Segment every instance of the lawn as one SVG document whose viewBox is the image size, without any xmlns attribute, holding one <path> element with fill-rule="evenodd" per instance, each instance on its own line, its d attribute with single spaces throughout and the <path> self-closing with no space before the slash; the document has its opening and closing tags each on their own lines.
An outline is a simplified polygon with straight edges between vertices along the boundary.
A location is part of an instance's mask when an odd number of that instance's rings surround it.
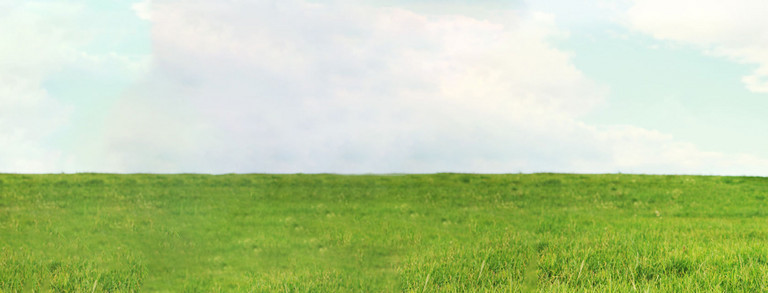
<svg viewBox="0 0 768 293">
<path fill-rule="evenodd" d="M 135 291 L 202 292 L 438 292 L 495 291 L 501 292 L 554 291 L 700 291 L 755 292 L 768 290 L 768 179 L 755 177 L 533 174 L 483 175 L 453 174 L 406 175 L 206 175 L 100 174 L 28 175 L 0 174 L 0 292 L 43 291 L 68 292 L 131 292 Z"/>
</svg>

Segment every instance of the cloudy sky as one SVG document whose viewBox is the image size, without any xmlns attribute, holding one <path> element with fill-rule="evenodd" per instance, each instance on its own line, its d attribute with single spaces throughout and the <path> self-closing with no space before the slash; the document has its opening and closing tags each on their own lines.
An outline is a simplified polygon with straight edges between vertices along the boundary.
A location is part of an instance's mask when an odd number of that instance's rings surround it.
<svg viewBox="0 0 768 293">
<path fill-rule="evenodd" d="M 768 2 L 757 0 L 613 0 L 554 1 L 494 0 L 143 0 L 0 0 L 0 172 L 199 172 L 203 173 L 254 172 L 414 173 L 433 172 L 544 172 L 768 175 L 768 19 Z"/>
</svg>

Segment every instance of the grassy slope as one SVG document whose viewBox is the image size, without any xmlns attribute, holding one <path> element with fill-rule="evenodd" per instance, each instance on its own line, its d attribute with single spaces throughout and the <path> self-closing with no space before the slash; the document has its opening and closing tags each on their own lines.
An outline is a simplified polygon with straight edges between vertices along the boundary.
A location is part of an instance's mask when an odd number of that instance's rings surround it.
<svg viewBox="0 0 768 293">
<path fill-rule="evenodd" d="M 599 290 L 662 290 L 765 291 L 768 274 L 768 207 L 765 196 L 768 191 L 768 179 L 729 177 L 535 174 L 531 175 L 476 175 L 448 174 L 393 176 L 280 175 L 118 175 L 80 174 L 72 175 L 0 175 L 0 291 L 15 292 L 27 287 L 60 291 L 180 291 L 395 291 L 524 291 L 534 288 L 548 291 Z"/>
</svg>

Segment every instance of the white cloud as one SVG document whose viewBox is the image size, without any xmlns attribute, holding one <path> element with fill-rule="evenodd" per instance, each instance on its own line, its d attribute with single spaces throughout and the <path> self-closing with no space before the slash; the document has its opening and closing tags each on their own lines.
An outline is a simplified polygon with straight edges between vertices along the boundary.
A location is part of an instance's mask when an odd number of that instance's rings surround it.
<svg viewBox="0 0 768 293">
<path fill-rule="evenodd" d="M 69 170 L 82 171 L 84 167 L 76 153 L 82 151 L 87 154 L 92 148 L 89 143 L 83 143 L 76 149 L 70 149 L 63 144 L 79 131 L 71 129 L 72 119 L 84 119 L 76 116 L 78 110 L 73 101 L 79 97 L 70 97 L 68 101 L 47 88 L 53 78 L 71 70 L 84 75 L 102 76 L 116 73 L 135 77 L 148 67 L 148 58 L 136 55 L 121 55 L 117 52 L 91 52 L 90 48 L 95 39 L 103 35 L 123 36 L 122 31 L 108 31 L 113 28 L 92 20 L 101 18 L 103 12 L 94 12 L 84 3 L 73 3 L 69 1 L 0 1 L 0 79 L 0 172 L 57 172 Z M 74 92 L 89 92 L 88 88 L 68 88 Z M 90 138 L 99 134 L 89 133 L 83 136 Z M 98 125 L 103 121 L 88 121 L 93 125 Z"/>
<path fill-rule="evenodd" d="M 768 174 L 766 167 L 768 160 L 756 156 L 745 154 L 728 154 L 702 150 L 690 143 L 682 142 L 667 134 L 631 126 L 613 126 L 599 129 L 592 128 L 600 144 L 607 146 L 606 152 L 612 155 L 611 166 L 600 166 L 597 170 L 603 170 L 607 168 L 614 168 L 618 171 L 632 173 L 672 173 L 718 175 L 764 175 Z"/>
<path fill-rule="evenodd" d="M 25 172 L 92 171 L 121 172 L 447 172 L 617 172 L 727 174 L 768 174 L 765 159 L 703 151 L 668 135 L 631 126 L 595 127 L 579 120 L 606 99 L 607 89 L 588 80 L 571 62 L 569 54 L 553 46 L 551 41 L 569 36 L 555 25 L 554 16 L 530 11 L 494 11 L 493 17 L 483 18 L 411 11 L 392 7 L 365 6 L 348 0 L 314 3 L 294 0 L 270 1 L 153 1 L 132 5 L 136 15 L 152 23 L 153 56 L 123 55 L 119 52 L 93 53 L 86 48 L 96 34 L 109 34 L 110 28 L 98 30 L 83 23 L 90 7 L 52 2 L 0 2 L 0 27 L 14 29 L 0 31 L 0 149 L 0 171 Z M 94 125 L 105 124 L 104 132 L 87 136 L 75 154 L 56 140 L 70 121 L 74 108 L 45 90 L 46 81 L 60 70 L 75 67 L 93 73 L 117 70 L 143 80 L 124 92 L 105 120 L 87 120 Z"/>
<path fill-rule="evenodd" d="M 143 1 L 132 4 L 132 8 L 138 17 L 145 20 L 151 20 L 152 17 L 151 2 L 150 0 L 143 0 Z"/>
<path fill-rule="evenodd" d="M 549 46 L 548 40 L 564 36 L 555 28 L 551 16 L 536 14 L 522 15 L 509 11 L 506 23 L 494 23 L 456 15 L 424 15 L 397 8 L 374 8 L 341 3 L 319 5 L 298 1 L 232 2 L 228 1 L 166 2 L 154 1 L 152 14 L 155 66 L 152 77 L 118 107 L 109 143 L 126 170 L 148 169 L 213 171 L 354 172 L 485 170 L 482 161 L 498 161 L 509 170 L 536 168 L 537 161 L 525 157 L 556 132 L 601 101 L 604 90 L 583 77 L 569 62 L 568 55 Z M 546 148 L 538 157 L 558 157 L 556 148 Z M 136 154 L 147 154 L 144 161 L 135 159 Z M 142 113 L 139 121 L 133 113 Z"/>
<path fill-rule="evenodd" d="M 715 56 L 726 57 L 737 62 L 757 65 L 758 67 L 751 75 L 743 77 L 742 81 L 748 89 L 754 92 L 768 93 L 768 34 L 764 29 L 768 23 L 765 16 L 768 11 L 768 2 L 756 0 L 740 0 L 724 2 L 712 0 L 700 1 L 678 0 L 669 1 L 653 0 L 635 0 L 634 5 L 627 11 L 627 20 L 630 27 L 659 39 L 679 42 L 696 46 Z"/>
<path fill-rule="evenodd" d="M 54 132 L 60 124 L 66 121 L 70 109 L 64 105 L 51 98 L 42 85 L 47 75 L 59 69 L 62 64 L 69 61 L 72 48 L 78 41 L 76 36 L 62 24 L 73 11 L 72 7 L 61 5 L 44 6 L 33 3 L 23 4 L 8 2 L 3 4 L 4 9 L 0 22 L 0 27 L 7 28 L 0 31 L 0 98 L 0 172 L 34 172 L 47 171 L 61 160 L 61 152 L 45 144 L 46 138 Z M 42 18 L 42 14 L 51 15 L 50 19 Z"/>
<path fill-rule="evenodd" d="M 515 172 L 520 171 L 693 173 L 767 171 L 742 157 L 705 152 L 660 133 L 629 126 L 596 127 L 579 122 L 580 117 L 602 102 L 607 90 L 593 83 L 571 64 L 569 54 L 553 47 L 551 41 L 568 35 L 554 26 L 553 15 L 507 10 L 506 16 L 483 20 L 452 14 L 424 14 L 396 8 L 363 6 L 341 1 L 322 4 L 293 1 L 153 1 L 151 7 L 155 63 L 150 76 L 126 95 L 111 116 L 110 135 L 106 138 L 109 170 L 169 172 L 427 172 L 448 171 L 471 172 Z M 723 170 L 734 161 L 746 164 Z"/>
</svg>

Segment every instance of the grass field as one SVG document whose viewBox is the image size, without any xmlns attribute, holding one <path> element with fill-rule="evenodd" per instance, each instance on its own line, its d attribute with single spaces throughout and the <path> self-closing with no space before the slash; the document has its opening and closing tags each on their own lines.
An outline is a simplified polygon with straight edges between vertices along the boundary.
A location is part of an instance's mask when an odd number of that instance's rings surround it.
<svg viewBox="0 0 768 293">
<path fill-rule="evenodd" d="M 455 174 L 371 176 L 308 175 L 117 175 L 95 174 L 51 175 L 5 175 L 0 175 L 0 291 L 113 292 L 129 291 L 246 292 L 373 292 L 560 291 L 701 291 L 754 292 L 768 290 L 768 179 L 751 177 L 532 174 L 528 175 L 477 175 Z"/>
</svg>

